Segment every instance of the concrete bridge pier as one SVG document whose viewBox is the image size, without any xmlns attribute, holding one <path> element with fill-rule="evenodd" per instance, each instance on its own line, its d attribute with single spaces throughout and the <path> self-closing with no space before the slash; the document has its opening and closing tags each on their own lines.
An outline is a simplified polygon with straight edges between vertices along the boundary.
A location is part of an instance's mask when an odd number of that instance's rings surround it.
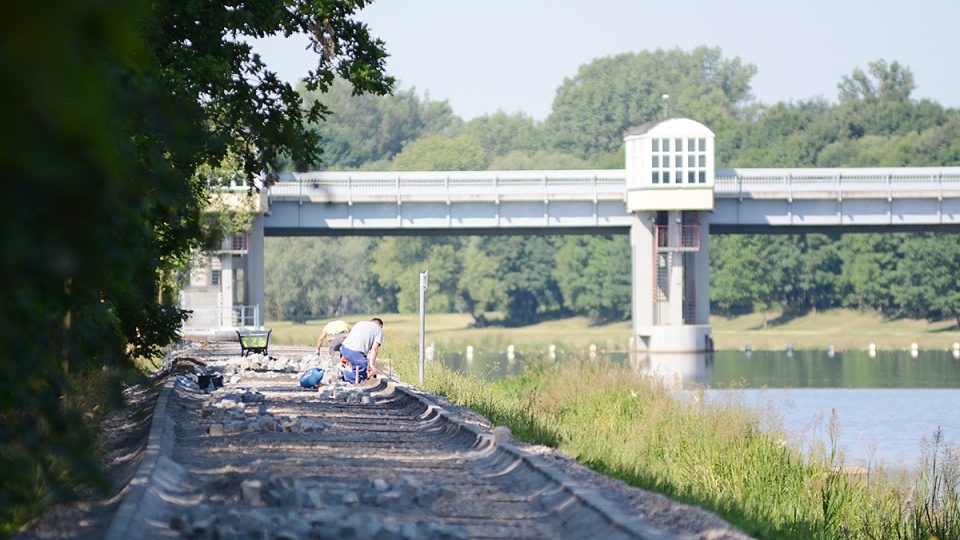
<svg viewBox="0 0 960 540">
<path fill-rule="evenodd" d="M 265 319 L 265 275 L 264 238 L 265 234 L 264 227 L 264 215 L 258 214 L 254 216 L 251 230 L 249 234 L 249 250 L 247 259 L 248 263 L 248 300 L 255 313 L 251 319 L 252 325 L 256 327 L 263 327 Z"/>
<path fill-rule="evenodd" d="M 630 233 L 633 274 L 632 308 L 635 353 L 686 353 L 710 351 L 712 347 L 709 319 L 709 213 L 705 211 L 642 211 L 634 213 Z"/>
</svg>

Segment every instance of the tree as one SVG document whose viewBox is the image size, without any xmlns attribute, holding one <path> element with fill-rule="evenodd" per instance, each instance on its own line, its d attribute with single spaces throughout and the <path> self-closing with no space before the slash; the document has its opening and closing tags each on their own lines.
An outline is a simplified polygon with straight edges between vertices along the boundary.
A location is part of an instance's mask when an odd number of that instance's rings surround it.
<svg viewBox="0 0 960 540">
<path fill-rule="evenodd" d="M 946 317 L 954 318 L 960 330 L 960 234 L 938 234 L 930 233 L 917 236 L 904 247 L 904 255 L 898 264 L 899 282 L 894 291 L 905 315 L 934 320 Z"/>
<path fill-rule="evenodd" d="M 473 316 L 475 326 L 480 327 L 486 326 L 487 322 L 485 315 L 485 311 L 498 309 L 505 305 L 506 297 L 506 289 L 504 284 L 497 274 L 498 263 L 496 257 L 483 251 L 483 240 L 479 237 L 472 237 L 466 243 L 463 250 L 462 273 L 460 277 L 459 292 L 465 310 Z"/>
<path fill-rule="evenodd" d="M 838 85 L 840 101 L 845 102 L 857 100 L 880 99 L 907 100 L 915 87 L 914 77 L 911 70 L 895 61 L 889 64 L 881 59 L 868 64 L 869 75 L 858 67 L 850 76 L 844 76 Z"/>
<path fill-rule="evenodd" d="M 597 59 L 581 67 L 575 77 L 566 79 L 557 90 L 551 112 L 543 127 L 557 149 L 587 158 L 617 151 L 622 143 L 623 134 L 627 129 L 648 121 L 663 117 L 665 103 L 661 96 L 669 93 L 670 116 L 689 116 L 716 127 L 739 117 L 750 99 L 750 80 L 757 71 L 753 65 L 742 63 L 739 58 L 724 59 L 719 48 L 699 47 L 690 52 L 674 49 L 629 53 Z"/>
<path fill-rule="evenodd" d="M 510 115 L 498 110 L 496 114 L 474 118 L 465 125 L 464 133 L 475 138 L 485 150 L 489 156 L 502 156 L 512 152 L 533 153 L 544 148 L 540 127 L 533 119 L 521 113 Z"/>
<path fill-rule="evenodd" d="M 556 269 L 555 274 L 559 289 L 563 296 L 564 307 L 577 313 L 582 313 L 599 320 L 623 320 L 630 316 L 632 279 L 631 250 L 627 236 L 575 236 L 564 238 L 556 252 Z"/>
<path fill-rule="evenodd" d="M 767 256 L 765 243 L 756 236 L 721 236 L 711 239 L 710 280 L 711 305 L 717 312 L 725 314 L 738 314 L 752 312 L 755 306 L 766 312 L 773 302 L 772 292 L 777 285 L 772 279 L 774 272 L 774 261 Z"/>
<path fill-rule="evenodd" d="M 552 238 L 540 236 L 511 236 L 504 238 L 486 239 L 483 250 L 497 261 L 497 279 L 501 281 L 506 299 L 505 310 L 508 323 L 520 325 L 533 323 L 542 314 L 558 310 L 562 302 L 562 297 L 553 274 L 555 246 Z"/>
<path fill-rule="evenodd" d="M 356 95 L 351 84 L 341 79 L 336 79 L 327 93 L 300 89 L 306 103 L 323 102 L 330 112 L 325 121 L 309 126 L 320 136 L 323 147 L 322 162 L 313 163 L 310 167 L 330 169 L 358 168 L 371 162 L 389 161 L 402 150 L 405 145 L 427 134 L 455 134 L 461 127 L 462 121 L 454 115 L 448 103 L 421 99 L 413 88 L 390 95 L 362 94 Z"/>
<path fill-rule="evenodd" d="M 461 242 L 458 238 L 409 237 L 388 237 L 379 242 L 372 254 L 373 264 L 373 272 L 377 277 L 381 286 L 395 294 L 397 299 L 397 308 L 402 313 L 412 313 L 418 311 L 419 301 L 419 273 L 427 269 L 430 273 L 430 291 L 427 302 L 427 309 L 432 312 L 450 312 L 457 308 L 461 270 L 461 259 L 458 254 Z"/>
<path fill-rule="evenodd" d="M 480 142 L 470 135 L 461 135 L 454 138 L 450 138 L 438 135 L 429 135 L 409 143 L 394 159 L 390 169 L 398 171 L 469 170 L 485 169 L 488 162 L 488 157 Z"/>
<path fill-rule="evenodd" d="M 4 260 L 0 275 L 6 285 L 0 355 L 18 360 L 1 363 L 0 372 L 10 384 L 0 396 L 0 511 L 5 522 L 35 500 L 38 485 L 47 487 L 48 502 L 64 497 L 81 483 L 96 483 L 96 461 L 80 415 L 70 407 L 74 374 L 115 366 L 135 355 L 156 353 L 174 337 L 184 314 L 172 305 L 170 277 L 202 240 L 201 222 L 206 187 L 196 173 L 201 164 L 218 165 L 228 155 L 235 156 L 246 179 L 275 168 L 283 154 L 298 162 L 315 162 L 319 149 L 317 137 L 304 129 L 305 121 L 318 121 L 325 111 L 318 103 L 304 110 L 298 94 L 269 71 L 242 37 L 306 32 L 318 56 L 318 66 L 307 76 L 307 87 L 324 90 L 338 74 L 361 91 L 387 92 L 394 81 L 383 74 L 384 48 L 353 15 L 365 1 L 297 0 L 287 3 L 245 3 L 187 0 L 172 2 L 75 3 L 55 0 L 41 4 L 21 3 L 0 22 L 4 53 L 0 64 L 6 95 L 0 113 L 18 129 L 4 131 L 0 154 L 9 185 L 0 207 Z"/>
<path fill-rule="evenodd" d="M 562 169 L 572 170 L 592 168 L 590 162 L 566 153 L 555 151 L 541 150 L 530 154 L 516 150 L 493 159 L 489 166 L 489 170 L 539 170 Z"/>
<path fill-rule="evenodd" d="M 341 238 L 268 238 L 265 245 L 265 290 L 267 315 L 272 318 L 290 320 L 301 324 L 312 318 L 339 316 L 350 313 L 378 312 L 383 306 L 381 289 L 370 269 L 373 240 L 365 237 Z M 343 270 L 349 264 L 349 271 Z"/>
<path fill-rule="evenodd" d="M 736 167 L 794 167 L 814 164 L 817 153 L 822 146 L 836 139 L 838 134 L 823 134 L 826 139 L 815 139 L 809 133 L 830 108 L 829 104 L 821 99 L 787 104 L 781 103 L 765 108 L 755 121 L 736 125 L 726 133 L 718 133 L 716 162 Z"/>
<path fill-rule="evenodd" d="M 843 261 L 843 270 L 841 276 L 842 288 L 847 290 L 843 303 L 848 306 L 863 309 L 874 309 L 888 316 L 894 314 L 897 304 L 894 293 L 898 281 L 897 267 L 902 255 L 901 247 L 908 239 L 906 235 L 870 234 L 852 234 L 843 236 L 840 242 L 840 255 Z"/>
</svg>

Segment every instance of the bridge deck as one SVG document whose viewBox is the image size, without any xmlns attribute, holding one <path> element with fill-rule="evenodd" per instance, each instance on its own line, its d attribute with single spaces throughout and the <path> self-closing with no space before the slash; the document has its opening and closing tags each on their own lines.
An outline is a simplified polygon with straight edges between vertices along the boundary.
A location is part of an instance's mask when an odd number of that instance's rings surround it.
<svg viewBox="0 0 960 540">
<path fill-rule="evenodd" d="M 317 172 L 285 175 L 269 189 L 270 213 L 265 221 L 266 235 L 360 234 L 444 234 L 550 232 L 587 232 L 600 228 L 622 233 L 632 222 L 624 202 L 627 186 L 625 170 L 577 170 L 565 171 L 369 172 Z M 807 169 L 717 169 L 714 182 L 715 208 L 709 222 L 718 233 L 770 229 L 851 230 L 856 228 L 913 229 L 953 229 L 960 226 L 960 167 L 933 168 Z M 677 188 L 677 184 L 666 184 L 661 189 Z"/>
</svg>

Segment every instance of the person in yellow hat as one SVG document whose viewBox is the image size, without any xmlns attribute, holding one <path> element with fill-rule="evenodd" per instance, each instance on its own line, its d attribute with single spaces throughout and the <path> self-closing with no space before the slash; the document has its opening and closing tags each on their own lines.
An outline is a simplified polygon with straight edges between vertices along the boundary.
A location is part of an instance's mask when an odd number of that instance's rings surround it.
<svg viewBox="0 0 960 540">
<path fill-rule="evenodd" d="M 335 354 L 338 355 L 343 341 L 349 334 L 351 330 L 351 326 L 347 323 L 341 320 L 334 320 L 329 322 L 323 327 L 322 332 L 317 342 L 317 354 L 320 353 L 323 341 L 329 338 L 328 343 L 328 348 L 332 358 L 336 358 Z"/>
</svg>

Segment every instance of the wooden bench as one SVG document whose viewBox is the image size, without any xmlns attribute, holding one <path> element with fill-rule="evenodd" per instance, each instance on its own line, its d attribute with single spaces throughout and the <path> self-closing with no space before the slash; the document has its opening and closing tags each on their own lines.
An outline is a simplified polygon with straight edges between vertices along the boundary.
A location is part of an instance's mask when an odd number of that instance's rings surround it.
<svg viewBox="0 0 960 540">
<path fill-rule="evenodd" d="M 268 355 L 268 347 L 270 336 L 273 330 L 265 331 L 247 331 L 245 332 L 237 331 L 238 338 L 241 348 L 241 356 L 245 356 L 250 353 L 259 353 L 264 355 Z"/>
</svg>

